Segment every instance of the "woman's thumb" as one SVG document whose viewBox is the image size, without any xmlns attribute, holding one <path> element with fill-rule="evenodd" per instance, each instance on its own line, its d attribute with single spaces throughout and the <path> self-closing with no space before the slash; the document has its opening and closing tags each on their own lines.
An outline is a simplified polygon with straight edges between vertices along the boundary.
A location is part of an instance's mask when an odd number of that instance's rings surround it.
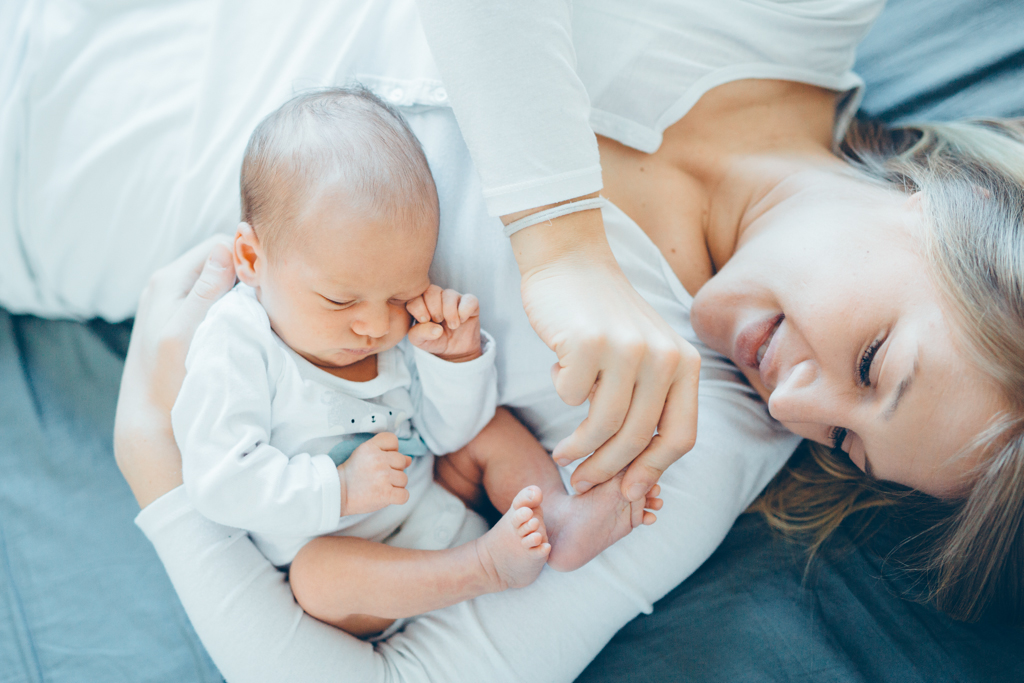
<svg viewBox="0 0 1024 683">
<path fill-rule="evenodd" d="M 229 291 L 236 281 L 231 251 L 224 244 L 217 244 L 212 249 L 198 279 L 190 292 L 189 298 L 194 296 L 212 303 Z"/>
<path fill-rule="evenodd" d="M 195 329 L 203 319 L 213 303 L 229 291 L 235 284 L 235 271 L 230 250 L 223 244 L 217 244 L 212 249 L 199 276 L 186 297 L 178 313 L 178 324 L 182 326 L 182 331 L 190 338 Z"/>
</svg>

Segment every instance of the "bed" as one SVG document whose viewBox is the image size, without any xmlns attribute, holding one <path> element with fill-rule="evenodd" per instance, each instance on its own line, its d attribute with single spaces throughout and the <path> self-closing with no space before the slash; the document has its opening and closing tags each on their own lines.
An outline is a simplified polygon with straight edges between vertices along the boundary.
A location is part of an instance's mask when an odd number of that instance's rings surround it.
<svg viewBox="0 0 1024 683">
<path fill-rule="evenodd" d="M 135 681 L 217 682 L 222 678 L 194 634 L 153 550 L 131 521 L 138 509 L 113 460 L 111 432 L 118 384 L 131 323 L 47 320 L 0 311 L 0 683 Z M 882 532 L 866 545 L 854 546 L 845 530 L 807 572 L 800 549 L 774 536 L 757 516 L 742 516 L 719 550 L 694 576 L 659 602 L 652 613 L 625 626 L 578 680 L 589 683 L 640 681 L 1024 681 L 1024 631 L 990 623 L 960 625 L 925 605 L 898 598 L 899 581 L 881 562 L 900 536 Z M 1024 11 L 1015 0 L 892 0 L 860 50 L 857 69 L 869 84 L 861 113 L 890 121 L 1024 115 Z"/>
</svg>

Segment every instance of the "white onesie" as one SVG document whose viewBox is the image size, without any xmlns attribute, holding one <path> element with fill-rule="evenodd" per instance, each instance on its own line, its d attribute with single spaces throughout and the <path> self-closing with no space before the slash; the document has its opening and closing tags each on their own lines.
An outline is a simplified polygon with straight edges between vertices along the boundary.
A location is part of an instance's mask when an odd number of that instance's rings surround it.
<svg viewBox="0 0 1024 683">
<path fill-rule="evenodd" d="M 278 567 L 290 563 L 299 549 L 314 536 L 335 533 L 381 541 L 395 533 L 432 487 L 433 456 L 415 457 L 407 470 L 409 502 L 366 514 L 340 516 L 340 482 L 335 463 L 328 453 L 341 442 L 366 433 L 393 432 L 401 439 L 421 438 L 432 454 L 447 454 L 467 444 L 493 417 L 497 401 L 494 342 L 482 332 L 483 356 L 468 362 L 450 363 L 415 347 L 405 339 L 395 347 L 378 355 L 378 377 L 366 382 L 346 381 L 318 368 L 287 346 L 272 330 L 269 319 L 251 287 L 241 284 L 213 306 L 197 331 L 186 359 L 187 375 L 171 414 L 174 434 L 182 454 L 184 483 L 195 508 L 215 522 L 249 531 L 260 550 Z"/>
</svg>

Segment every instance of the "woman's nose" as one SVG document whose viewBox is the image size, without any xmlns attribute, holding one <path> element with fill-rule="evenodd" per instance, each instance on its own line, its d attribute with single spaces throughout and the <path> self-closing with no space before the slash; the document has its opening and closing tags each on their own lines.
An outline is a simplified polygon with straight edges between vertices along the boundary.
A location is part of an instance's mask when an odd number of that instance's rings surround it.
<svg viewBox="0 0 1024 683">
<path fill-rule="evenodd" d="M 794 365 L 790 372 L 782 377 L 780 382 L 771 393 L 768 401 L 769 411 L 773 418 L 784 423 L 801 423 L 836 424 L 835 416 L 838 410 L 836 393 L 831 391 L 817 362 L 813 360 L 806 360 Z"/>
<path fill-rule="evenodd" d="M 357 312 L 357 316 L 351 325 L 352 331 L 358 335 L 374 338 L 380 338 L 386 336 L 390 328 L 390 312 L 386 306 L 367 306 L 361 311 Z"/>
</svg>

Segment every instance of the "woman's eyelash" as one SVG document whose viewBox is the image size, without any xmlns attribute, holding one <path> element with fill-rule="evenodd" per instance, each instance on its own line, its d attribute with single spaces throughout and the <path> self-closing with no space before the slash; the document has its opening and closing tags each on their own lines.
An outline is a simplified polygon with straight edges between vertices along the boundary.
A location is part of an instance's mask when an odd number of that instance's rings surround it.
<svg viewBox="0 0 1024 683">
<path fill-rule="evenodd" d="M 858 368 L 858 375 L 861 385 L 866 387 L 871 385 L 870 380 L 870 371 L 873 360 L 883 341 L 880 337 L 874 341 L 865 351 L 860 360 Z"/>
<path fill-rule="evenodd" d="M 842 450 L 842 445 L 848 434 L 848 430 L 840 427 L 832 427 L 828 435 L 828 437 L 832 444 L 833 452 L 838 455 L 847 455 Z"/>
</svg>

